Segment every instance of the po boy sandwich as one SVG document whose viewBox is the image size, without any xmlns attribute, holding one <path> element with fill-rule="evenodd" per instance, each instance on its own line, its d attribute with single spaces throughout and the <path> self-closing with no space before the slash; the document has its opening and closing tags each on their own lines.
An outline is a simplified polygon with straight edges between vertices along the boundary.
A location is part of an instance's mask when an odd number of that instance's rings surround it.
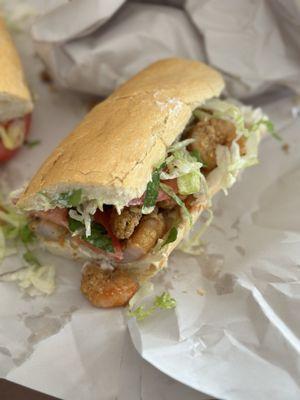
<svg viewBox="0 0 300 400">
<path fill-rule="evenodd" d="M 257 151 L 261 135 L 268 126 L 269 122 L 259 109 L 254 109 L 218 99 L 225 85 L 220 74 L 208 66 L 199 62 L 175 58 L 158 61 L 142 71 L 120 87 L 108 98 L 95 107 L 74 130 L 54 151 L 41 167 L 17 201 L 17 206 L 28 214 L 30 228 L 41 243 L 53 252 L 89 261 L 84 268 L 81 290 L 96 307 L 111 307 L 125 305 L 143 283 L 165 267 L 169 256 L 205 209 L 210 207 L 212 196 L 221 189 L 225 191 L 234 184 L 240 171 L 244 168 L 257 163 Z"/>
<path fill-rule="evenodd" d="M 0 163 L 6 161 L 11 158 L 22 145 L 29 132 L 30 122 L 30 117 L 33 107 L 31 96 L 25 81 L 21 64 L 19 57 L 9 34 L 5 26 L 4 20 L 0 18 Z"/>
</svg>

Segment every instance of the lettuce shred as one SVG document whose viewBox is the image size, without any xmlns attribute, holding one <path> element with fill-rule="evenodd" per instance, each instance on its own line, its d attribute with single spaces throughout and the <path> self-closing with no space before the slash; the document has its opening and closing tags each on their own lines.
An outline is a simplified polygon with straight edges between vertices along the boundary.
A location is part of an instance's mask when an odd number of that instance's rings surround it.
<svg viewBox="0 0 300 400">
<path fill-rule="evenodd" d="M 200 115 L 196 113 L 197 118 L 218 118 L 228 120 L 234 124 L 237 131 L 237 135 L 230 147 L 218 145 L 216 149 L 216 154 L 217 166 L 210 174 L 208 180 L 211 185 L 218 184 L 227 195 L 227 190 L 236 182 L 239 171 L 258 163 L 258 145 L 262 134 L 267 131 L 272 131 L 273 136 L 276 135 L 274 129 L 273 125 L 266 115 L 258 108 L 254 109 L 251 107 L 233 103 L 217 99 L 213 99 L 206 102 L 203 108 L 209 112 Z M 245 154 L 241 156 L 238 141 L 241 137 L 245 137 Z"/>
<path fill-rule="evenodd" d="M 213 219 L 213 213 L 211 209 L 206 209 L 207 214 L 208 212 L 208 217 L 204 223 L 202 225 L 199 230 L 198 230 L 193 234 L 190 235 L 190 237 L 183 239 L 181 243 L 179 244 L 178 249 L 183 252 L 187 254 L 194 255 L 200 255 L 203 251 L 201 240 L 201 238 L 207 229 L 210 225 Z"/>
<path fill-rule="evenodd" d="M 5 282 L 16 282 L 21 289 L 31 296 L 44 295 L 50 295 L 54 292 L 55 288 L 55 268 L 50 265 L 39 266 L 35 265 L 30 265 L 16 271 L 5 273 L 0 276 L 0 281 Z"/>
<path fill-rule="evenodd" d="M 135 317 L 137 321 L 142 321 L 152 315 L 155 311 L 160 310 L 167 310 L 172 309 L 176 307 L 176 300 L 173 298 L 171 296 L 168 292 L 163 292 L 160 296 L 156 296 L 156 297 L 152 305 L 148 307 L 146 307 L 142 305 L 134 309 L 129 311 L 128 314 L 129 317 Z"/>
<path fill-rule="evenodd" d="M 19 287 L 32 296 L 44 294 L 47 295 L 52 294 L 55 288 L 55 270 L 53 266 L 46 265 L 42 265 L 32 250 L 35 240 L 35 236 L 28 226 L 28 222 L 24 214 L 20 213 L 15 207 L 7 202 L 1 194 L 0 199 L 0 263 L 6 257 L 23 251 L 23 260 L 26 265 L 17 270 L 0 275 L 0 281 L 11 282 L 17 282 Z"/>
</svg>

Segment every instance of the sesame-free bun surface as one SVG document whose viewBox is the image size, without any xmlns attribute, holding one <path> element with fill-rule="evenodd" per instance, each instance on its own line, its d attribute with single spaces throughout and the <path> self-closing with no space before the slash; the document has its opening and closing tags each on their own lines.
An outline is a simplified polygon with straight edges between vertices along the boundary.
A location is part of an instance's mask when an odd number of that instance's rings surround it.
<svg viewBox="0 0 300 400">
<path fill-rule="evenodd" d="M 28 210 L 33 209 L 44 209 L 39 203 L 38 193 L 42 191 L 51 197 L 56 193 L 82 187 L 94 198 L 101 199 L 103 203 L 125 205 L 132 199 L 142 195 L 151 176 L 154 167 L 158 165 L 165 156 L 167 147 L 171 145 L 184 128 L 192 116 L 192 111 L 206 100 L 220 95 L 224 85 L 221 75 L 213 69 L 202 63 L 190 60 L 172 58 L 159 61 L 146 68 L 120 87 L 106 100 L 95 107 L 74 130 L 54 151 L 38 171 L 19 200 L 18 206 Z"/>
<path fill-rule="evenodd" d="M 20 117 L 31 112 L 33 107 L 31 96 L 25 81 L 21 63 L 14 45 L 2 18 L 0 16 L 0 122 L 8 120 L 13 118 Z"/>
</svg>

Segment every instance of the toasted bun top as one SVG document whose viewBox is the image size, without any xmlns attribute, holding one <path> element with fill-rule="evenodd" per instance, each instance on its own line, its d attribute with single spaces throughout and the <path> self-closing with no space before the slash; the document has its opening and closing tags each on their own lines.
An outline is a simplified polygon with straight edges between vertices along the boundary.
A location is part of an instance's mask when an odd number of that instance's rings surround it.
<svg viewBox="0 0 300 400">
<path fill-rule="evenodd" d="M 166 150 L 182 132 L 192 115 L 192 111 L 206 100 L 219 95 L 224 85 L 223 79 L 219 73 L 205 64 L 190 60 L 172 58 L 159 61 L 146 68 L 120 87 L 106 100 L 95 107 L 74 130 L 54 151 L 38 171 L 19 200 L 18 206 L 28 209 L 43 209 L 38 193 L 42 191 L 51 197 L 55 193 L 83 187 L 91 198 L 101 199 L 105 204 L 125 205 L 132 199 L 142 195 L 154 169 L 166 155 Z"/>
<path fill-rule="evenodd" d="M 4 121 L 10 119 L 22 116 L 32 111 L 33 106 L 30 93 L 26 85 L 20 60 L 14 45 L 3 20 L 0 16 L 0 121 Z"/>
</svg>

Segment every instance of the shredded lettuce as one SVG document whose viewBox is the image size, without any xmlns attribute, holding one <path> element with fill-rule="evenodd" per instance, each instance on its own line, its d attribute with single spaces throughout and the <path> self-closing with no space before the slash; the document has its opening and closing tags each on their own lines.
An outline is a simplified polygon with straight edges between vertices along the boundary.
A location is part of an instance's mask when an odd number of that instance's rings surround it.
<svg viewBox="0 0 300 400">
<path fill-rule="evenodd" d="M 269 130 L 272 135 L 278 138 L 278 136 L 275 132 L 273 125 L 266 115 L 262 113 L 261 108 L 253 109 L 249 107 L 218 99 L 212 99 L 203 104 L 203 109 L 199 109 L 194 112 L 195 116 L 200 119 L 218 118 L 232 122 L 235 126 L 237 131 L 237 135 L 230 147 L 218 145 L 216 149 L 216 156 L 217 166 L 210 174 L 208 179 L 212 187 L 216 181 L 227 195 L 227 189 L 235 183 L 239 172 L 245 168 L 254 165 L 258 163 L 258 145 L 260 140 L 260 136 L 264 131 Z M 240 155 L 240 148 L 238 141 L 241 137 L 245 137 L 245 142 L 246 154 Z"/>
<path fill-rule="evenodd" d="M 98 248 L 100 248 L 108 252 L 113 253 L 114 251 L 114 247 L 113 247 L 111 238 L 108 236 L 106 231 L 101 225 L 93 223 L 91 227 L 91 233 L 90 235 L 85 237 L 85 240 L 94 246 Z"/>
<path fill-rule="evenodd" d="M 161 248 L 168 244 L 173 242 L 176 241 L 178 235 L 178 231 L 176 227 L 175 226 L 171 228 L 166 239 L 164 241 L 161 246 Z"/>
<path fill-rule="evenodd" d="M 213 219 L 213 213 L 211 209 L 207 209 L 206 212 L 208 213 L 208 217 L 206 221 L 202 225 L 199 230 L 198 230 L 188 238 L 183 239 L 183 240 L 178 247 L 179 250 L 185 253 L 193 255 L 198 255 L 202 253 L 203 249 L 201 245 L 201 238 L 207 229 L 210 225 Z"/>
<path fill-rule="evenodd" d="M 24 143 L 25 146 L 31 149 L 37 146 L 41 143 L 41 140 L 37 139 L 33 140 L 26 140 Z"/>
<path fill-rule="evenodd" d="M 179 141 L 172 145 L 168 148 L 168 153 L 172 153 L 176 151 L 180 150 L 187 147 L 190 144 L 194 142 L 194 139 L 192 138 L 188 139 L 187 139 L 180 141 Z"/>
<path fill-rule="evenodd" d="M 199 162 L 184 148 L 179 150 L 174 151 L 171 156 L 166 161 L 167 171 L 163 171 L 161 174 L 161 179 L 165 180 L 177 178 L 189 173 L 194 172 L 200 175 L 200 170 L 203 165 Z"/>
<path fill-rule="evenodd" d="M 0 276 L 0 281 L 14 281 L 18 283 L 19 287 L 23 289 L 30 295 L 51 294 L 55 288 L 55 271 L 53 267 L 42 265 L 30 247 L 35 241 L 35 236 L 28 226 L 28 222 L 25 216 L 15 209 L 15 207 L 6 203 L 0 195 L 0 262 L 7 256 L 20 252 L 19 244 L 21 243 L 25 249 L 22 259 L 26 262 L 27 266 L 23 267 L 16 271 L 6 273 Z"/>
<path fill-rule="evenodd" d="M 180 176 L 177 181 L 178 188 L 181 195 L 187 195 L 192 194 L 199 193 L 201 189 L 201 182 L 199 178 L 199 174 L 195 171 L 184 175 Z"/>
<path fill-rule="evenodd" d="M 67 192 L 60 193 L 55 200 L 59 206 L 67 207 L 68 208 L 72 207 L 76 207 L 80 205 L 82 201 L 82 189 L 77 189 Z"/>
<path fill-rule="evenodd" d="M 137 321 L 142 321 L 146 318 L 150 316 L 157 310 L 167 310 L 172 309 L 176 307 L 176 300 L 170 296 L 171 295 L 167 292 L 163 292 L 160 296 L 156 296 L 156 297 L 152 305 L 146 308 L 144 305 L 140 306 L 135 309 L 128 312 L 128 316 L 131 317 L 135 317 Z"/>
<path fill-rule="evenodd" d="M 30 265 L 16 271 L 3 274 L 0 277 L 0 281 L 7 282 L 17 282 L 19 287 L 27 293 L 32 296 L 41 295 L 50 295 L 54 292 L 55 288 L 55 271 L 54 267 L 49 265 L 43 266 Z"/>
<path fill-rule="evenodd" d="M 193 139 L 187 139 L 179 142 L 169 148 L 169 152 L 170 156 L 166 159 L 166 171 L 161 171 L 161 179 L 166 180 L 177 178 L 177 182 L 179 194 L 183 195 L 187 195 L 199 193 L 204 190 L 202 184 L 205 179 L 200 171 L 203 165 L 199 160 L 201 159 L 194 155 L 196 154 L 192 154 L 185 148 L 195 140 Z"/>
<path fill-rule="evenodd" d="M 79 221 L 74 219 L 69 216 L 68 221 L 68 225 L 70 230 L 74 235 L 78 235 L 84 240 L 96 247 L 112 253 L 114 250 L 111 238 L 107 234 L 106 230 L 100 224 L 96 223 L 91 223 L 91 232 L 88 237 L 84 231 L 84 227 L 83 223 Z"/>
<path fill-rule="evenodd" d="M 203 107 L 205 110 L 209 110 L 212 114 L 207 113 L 206 118 L 216 118 L 230 121 L 235 125 L 237 132 L 237 139 L 243 136 L 248 136 L 249 132 L 245 125 L 245 120 L 241 108 L 234 104 L 230 102 L 221 100 L 216 98 L 208 100 Z"/>
<path fill-rule="evenodd" d="M 266 117 L 263 117 L 258 121 L 254 123 L 251 127 L 252 132 L 253 131 L 257 131 L 257 129 L 259 129 L 261 125 L 264 125 L 266 128 L 268 133 L 270 133 L 276 140 L 280 141 L 284 140 L 282 138 L 275 130 L 274 124 Z"/>
<path fill-rule="evenodd" d="M 41 265 L 40 261 L 37 258 L 33 252 L 27 249 L 27 251 L 23 254 L 23 258 L 27 263 L 31 265 L 40 267 Z"/>
<path fill-rule="evenodd" d="M 197 149 L 194 149 L 190 151 L 191 156 L 195 158 L 196 160 L 197 161 L 201 163 L 203 167 L 204 166 L 205 167 L 206 166 L 204 162 L 202 161 L 200 153 Z"/>
<path fill-rule="evenodd" d="M 141 285 L 139 289 L 129 301 L 128 308 L 129 306 L 129 310 L 132 310 L 135 306 L 137 304 L 142 301 L 145 297 L 151 295 L 154 289 L 154 286 L 152 282 L 148 281 L 147 281 Z"/>
<path fill-rule="evenodd" d="M 190 224 L 192 224 L 192 220 L 191 215 L 184 203 L 169 186 L 165 185 L 167 184 L 160 183 L 160 186 L 162 190 L 178 204 L 182 209 L 184 214 L 189 220 Z"/>
<path fill-rule="evenodd" d="M 162 169 L 165 167 L 165 163 L 163 163 L 157 168 L 153 171 L 151 180 L 147 185 L 145 197 L 143 204 L 142 211 L 143 214 L 147 214 L 151 213 L 154 209 L 158 195 Z"/>
</svg>

